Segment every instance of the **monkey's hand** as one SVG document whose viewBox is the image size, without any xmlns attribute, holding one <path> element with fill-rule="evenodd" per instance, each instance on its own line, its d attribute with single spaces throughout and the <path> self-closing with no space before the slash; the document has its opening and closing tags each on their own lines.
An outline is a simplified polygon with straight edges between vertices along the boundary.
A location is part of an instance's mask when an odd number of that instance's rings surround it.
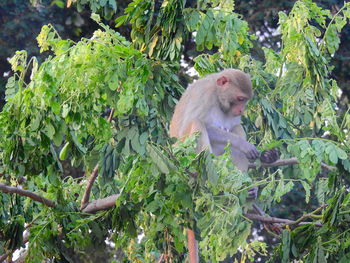
<svg viewBox="0 0 350 263">
<path fill-rule="evenodd" d="M 247 200 L 253 200 L 257 199 L 258 195 L 258 187 L 256 186 L 254 187 L 253 187 L 249 189 L 248 190 L 248 195 Z"/>
<path fill-rule="evenodd" d="M 266 163 L 272 163 L 278 160 L 280 156 L 280 155 L 279 151 L 275 148 L 268 150 L 262 152 L 260 158 L 261 162 Z"/>
<path fill-rule="evenodd" d="M 253 160 L 259 158 L 259 152 L 255 146 L 246 141 L 242 139 L 241 138 L 242 151 L 248 159 Z"/>
<path fill-rule="evenodd" d="M 245 156 L 249 159 L 254 160 L 258 158 L 259 158 L 259 152 L 254 145 L 246 141 L 246 139 L 241 137 L 234 133 L 226 131 L 227 130 L 217 128 L 217 127 L 207 125 L 206 129 L 212 146 L 219 145 L 223 146 L 222 149 L 228 144 L 226 143 L 230 143 L 232 147 L 237 149 L 241 152 L 243 152 Z"/>
</svg>

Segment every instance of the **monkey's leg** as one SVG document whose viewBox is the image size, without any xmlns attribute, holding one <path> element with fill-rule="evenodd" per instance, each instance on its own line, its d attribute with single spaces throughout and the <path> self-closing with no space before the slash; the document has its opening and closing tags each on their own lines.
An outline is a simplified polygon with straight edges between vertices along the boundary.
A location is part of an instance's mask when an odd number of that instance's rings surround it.
<svg viewBox="0 0 350 263">
<path fill-rule="evenodd" d="M 208 135 L 206 128 L 201 122 L 197 120 L 193 120 L 186 130 L 186 135 L 195 133 L 196 132 L 200 132 L 200 137 L 198 140 L 197 147 L 197 151 L 199 152 L 208 148 L 211 152 L 211 147 Z M 190 229 L 187 229 L 188 249 L 189 253 L 189 257 L 190 263 L 199 263 L 198 241 L 196 240 L 194 231 Z"/>
</svg>

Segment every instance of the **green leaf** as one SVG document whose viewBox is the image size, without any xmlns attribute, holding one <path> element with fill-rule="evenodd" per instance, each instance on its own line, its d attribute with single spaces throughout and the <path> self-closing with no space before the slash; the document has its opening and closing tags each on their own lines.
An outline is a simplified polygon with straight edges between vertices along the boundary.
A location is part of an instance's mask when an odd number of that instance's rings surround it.
<svg viewBox="0 0 350 263">
<path fill-rule="evenodd" d="M 319 236 L 319 240 L 317 246 L 317 261 L 315 262 L 320 263 L 327 263 L 326 256 L 325 258 L 325 253 L 323 248 L 321 239 Z"/>
<path fill-rule="evenodd" d="M 326 150 L 325 150 L 328 155 L 329 155 L 329 159 L 332 163 L 336 164 L 338 163 L 338 147 L 336 147 L 333 143 L 329 142 L 328 144 L 327 142 Z M 342 151 L 339 151 L 341 154 L 341 155 L 343 154 Z"/>
<path fill-rule="evenodd" d="M 270 181 L 262 190 L 261 193 L 260 198 L 264 200 L 265 199 L 267 199 L 271 197 L 272 195 L 272 193 L 275 188 L 275 183 L 274 181 Z"/>
<path fill-rule="evenodd" d="M 283 230 L 282 235 L 282 252 L 283 254 L 282 259 L 282 263 L 286 263 L 290 262 L 290 256 L 291 239 L 290 232 L 287 230 Z"/>
<path fill-rule="evenodd" d="M 329 158 L 332 163 L 337 164 L 338 162 L 338 156 L 336 151 L 333 151 L 329 153 Z"/>
<path fill-rule="evenodd" d="M 150 144 L 147 144 L 146 148 L 148 153 L 150 156 L 154 164 L 156 164 L 156 165 L 160 171 L 161 172 L 167 174 L 169 173 L 169 169 L 166 163 L 165 158 L 163 153 L 159 151 L 156 147 Z"/>
<path fill-rule="evenodd" d="M 85 154 L 87 150 L 78 140 L 78 139 L 75 134 L 75 133 L 71 131 L 70 134 L 71 137 L 74 143 L 74 144 L 82 154 Z"/>
<path fill-rule="evenodd" d="M 190 15 L 190 18 L 189 19 L 185 21 L 188 28 L 190 32 L 195 31 L 197 28 L 198 23 L 200 20 L 200 15 L 198 11 L 192 11 Z"/>
<path fill-rule="evenodd" d="M 343 150 L 338 147 L 336 147 L 336 152 L 339 159 L 344 160 L 348 159 L 348 157 L 345 151 Z"/>
<path fill-rule="evenodd" d="M 156 35 L 154 36 L 153 37 L 153 38 L 149 46 L 149 50 L 148 54 L 151 58 L 152 57 L 154 48 L 155 48 L 158 40 L 158 36 Z"/>
<path fill-rule="evenodd" d="M 42 116 L 40 114 L 36 114 L 34 118 L 33 120 L 32 118 L 31 127 L 31 131 L 37 131 L 40 125 L 42 120 Z"/>
<path fill-rule="evenodd" d="M 305 194 L 305 199 L 306 203 L 308 203 L 310 199 L 311 188 L 310 184 L 309 184 L 305 181 L 301 181 L 301 183 L 305 191 L 306 195 Z"/>
<path fill-rule="evenodd" d="M 62 117 L 65 118 L 67 117 L 70 110 L 70 109 L 69 105 L 65 104 L 64 104 L 62 108 Z"/>
<path fill-rule="evenodd" d="M 148 134 L 147 132 L 144 132 L 140 135 L 139 140 L 141 145 L 145 145 L 149 135 Z"/>
<path fill-rule="evenodd" d="M 68 153 L 70 142 L 67 142 L 61 150 L 59 156 L 60 160 L 66 160 L 66 159 L 68 155 Z"/>
<path fill-rule="evenodd" d="M 117 28 L 124 24 L 127 20 L 127 16 L 125 15 L 123 16 L 119 16 L 119 17 L 115 19 L 115 25 L 116 23 L 115 27 Z"/>
<path fill-rule="evenodd" d="M 342 164 L 343 164 L 345 170 L 349 172 L 350 172 L 350 160 L 348 159 L 344 159 L 346 160 L 342 160 Z"/>
<path fill-rule="evenodd" d="M 218 182 L 218 174 L 216 170 L 216 168 L 212 159 L 212 157 L 210 153 L 208 152 L 206 152 L 205 161 L 205 166 L 208 178 L 210 182 L 213 186 L 216 186 Z"/>
<path fill-rule="evenodd" d="M 338 263 L 346 263 L 350 262 L 350 252 L 348 253 L 347 253 L 341 257 L 341 258 Z"/>
<path fill-rule="evenodd" d="M 53 139 L 55 146 L 57 146 L 57 147 L 61 145 L 63 140 L 63 134 L 59 131 L 57 132 L 55 132 Z"/>
<path fill-rule="evenodd" d="M 44 129 L 46 135 L 51 139 L 53 139 L 54 133 L 55 135 L 55 130 L 54 126 L 50 123 L 48 123 Z"/>
<path fill-rule="evenodd" d="M 274 198 L 277 202 L 279 202 L 281 201 L 281 197 L 292 190 L 294 186 L 294 183 L 291 181 L 284 185 L 284 182 L 283 177 L 281 177 L 275 191 Z"/>
</svg>

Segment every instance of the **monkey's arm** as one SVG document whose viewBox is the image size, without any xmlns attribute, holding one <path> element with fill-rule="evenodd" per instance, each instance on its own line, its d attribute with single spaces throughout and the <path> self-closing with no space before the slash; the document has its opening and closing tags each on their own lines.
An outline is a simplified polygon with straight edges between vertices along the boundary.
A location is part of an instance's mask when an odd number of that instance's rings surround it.
<svg viewBox="0 0 350 263">
<path fill-rule="evenodd" d="M 215 148 L 215 145 L 219 145 L 220 147 L 217 148 L 225 148 L 221 146 L 226 146 L 229 142 L 233 148 L 235 148 L 244 153 L 247 158 L 253 160 L 258 158 L 259 157 L 259 153 L 255 146 L 246 141 L 244 137 L 242 137 L 242 134 L 237 135 L 237 134 L 221 129 L 211 126 L 208 125 L 206 128 L 212 147 Z"/>
<path fill-rule="evenodd" d="M 202 122 L 197 119 L 193 119 L 190 123 L 186 128 L 184 132 L 184 136 L 187 136 L 196 132 L 199 132 L 200 134 L 197 145 L 197 152 L 200 152 L 206 149 L 209 149 L 210 152 L 213 152 L 209 138 L 209 136 L 207 130 L 205 126 Z"/>
</svg>

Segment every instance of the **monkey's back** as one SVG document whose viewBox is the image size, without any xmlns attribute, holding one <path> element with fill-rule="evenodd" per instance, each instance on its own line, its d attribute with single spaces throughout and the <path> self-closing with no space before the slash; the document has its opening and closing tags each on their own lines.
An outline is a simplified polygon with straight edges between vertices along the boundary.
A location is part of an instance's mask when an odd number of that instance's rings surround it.
<svg viewBox="0 0 350 263">
<path fill-rule="evenodd" d="M 213 93 L 215 93 L 216 85 L 215 81 L 215 77 L 216 73 L 208 75 L 207 77 L 198 80 L 190 85 L 184 92 L 175 108 L 175 109 L 170 125 L 170 137 L 181 138 L 185 136 L 184 132 L 190 123 L 195 119 L 204 122 L 206 114 L 212 106 L 213 104 L 217 103 L 214 98 Z"/>
</svg>

